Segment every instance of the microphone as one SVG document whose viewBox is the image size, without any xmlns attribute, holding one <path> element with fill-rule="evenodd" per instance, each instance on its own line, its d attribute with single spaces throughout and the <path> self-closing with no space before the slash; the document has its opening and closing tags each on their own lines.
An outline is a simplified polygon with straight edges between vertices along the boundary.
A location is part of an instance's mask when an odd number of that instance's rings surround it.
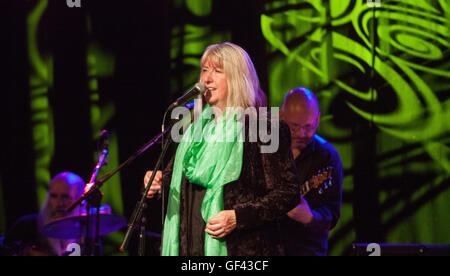
<svg viewBox="0 0 450 276">
<path fill-rule="evenodd" d="M 106 149 L 108 150 L 109 146 L 109 132 L 106 130 L 102 130 L 99 136 L 99 140 L 102 144 L 101 150 Z"/>
<path fill-rule="evenodd" d="M 97 151 L 102 153 L 103 154 L 106 149 L 106 155 L 104 161 L 104 165 L 107 165 L 109 160 L 108 155 L 109 157 L 109 132 L 106 130 L 102 130 L 99 136 L 97 146 Z"/>
<path fill-rule="evenodd" d="M 206 87 L 203 83 L 199 82 L 190 90 L 180 97 L 173 103 L 169 106 L 169 109 L 171 109 L 180 105 L 182 105 L 184 104 L 194 97 L 200 94 L 202 94 L 206 91 Z"/>
<path fill-rule="evenodd" d="M 95 182 L 95 180 L 99 171 L 101 167 L 108 164 L 109 149 L 109 132 L 106 130 L 102 130 L 97 141 L 97 155 L 99 160 L 89 181 L 85 186 L 83 196 L 79 200 L 83 199 L 83 200 L 79 202 L 85 201 L 84 200 L 84 196 L 91 190 Z M 78 204 L 72 204 L 74 205 L 68 207 L 67 210 L 69 211 L 73 210 L 73 208 Z M 101 157 L 99 156 L 99 152 L 101 152 Z M 101 147 L 100 149 L 100 145 L 101 143 Z"/>
</svg>

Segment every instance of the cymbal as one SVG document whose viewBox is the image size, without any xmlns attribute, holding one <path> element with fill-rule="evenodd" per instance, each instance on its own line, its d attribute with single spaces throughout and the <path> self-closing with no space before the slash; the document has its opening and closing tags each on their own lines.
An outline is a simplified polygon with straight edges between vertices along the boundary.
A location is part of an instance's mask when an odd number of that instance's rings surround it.
<svg viewBox="0 0 450 276">
<path fill-rule="evenodd" d="M 53 221 L 44 226 L 43 229 L 42 234 L 50 238 L 65 239 L 78 239 L 82 236 L 86 236 L 86 227 L 87 217 L 85 213 L 79 216 L 69 216 L 60 218 Z M 102 236 L 119 230 L 127 226 L 127 222 L 125 218 L 119 215 L 104 213 L 100 212 L 99 225 L 99 234 Z M 94 238 L 96 233 L 95 231 L 96 219 L 97 214 L 91 214 L 89 221 L 89 229 L 90 227 L 89 236 Z"/>
</svg>

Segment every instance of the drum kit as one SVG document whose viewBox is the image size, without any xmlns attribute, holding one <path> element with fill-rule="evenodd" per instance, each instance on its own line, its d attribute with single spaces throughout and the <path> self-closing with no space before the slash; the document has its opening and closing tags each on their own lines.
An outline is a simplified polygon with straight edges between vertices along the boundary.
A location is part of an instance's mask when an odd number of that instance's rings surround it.
<svg viewBox="0 0 450 276">
<path fill-rule="evenodd" d="M 66 255 L 75 256 L 97 256 L 102 254 L 100 237 L 117 231 L 127 226 L 127 220 L 122 216 L 111 213 L 111 208 L 107 205 L 103 205 L 98 213 L 96 209 L 91 210 L 90 214 L 88 216 L 87 212 L 83 212 L 79 215 L 75 215 L 67 216 L 55 219 L 43 226 L 41 234 L 49 238 L 63 240 L 71 240 L 78 242 L 71 244 L 71 247 L 66 248 Z M 78 249 L 73 251 L 75 245 Z"/>
<path fill-rule="evenodd" d="M 90 250 L 84 250 L 90 246 L 95 247 L 96 227 L 99 227 L 99 236 L 104 236 L 123 229 L 127 226 L 127 221 L 123 216 L 111 213 L 111 208 L 107 205 L 105 205 L 100 208 L 99 217 L 98 215 L 99 222 L 96 226 L 97 215 L 95 211 L 89 216 L 84 212 L 80 215 L 75 215 L 63 217 L 53 220 L 44 226 L 41 233 L 48 238 L 64 240 L 75 240 L 80 241 L 80 255 L 86 255 L 95 256 L 95 249 Z M 147 252 L 150 254 L 159 254 L 159 248 L 152 248 L 156 246 L 159 247 L 161 239 L 161 234 L 146 230 L 145 235 L 150 238 L 149 243 L 150 247 L 148 249 L 152 252 Z M 77 256 L 68 251 L 66 255 Z M 92 243 L 89 244 L 88 237 L 90 237 Z"/>
<path fill-rule="evenodd" d="M 145 207 L 144 201 L 149 188 L 149 186 L 134 210 L 130 224 L 123 216 L 111 214 L 111 209 L 108 205 L 100 206 L 103 194 L 100 189 L 104 183 L 123 168 L 127 166 L 159 140 L 171 128 L 168 128 L 147 143 L 128 159 L 113 170 L 103 175 L 100 179 L 96 179 L 100 169 L 104 165 L 108 162 L 109 133 L 105 130 L 101 131 L 98 141 L 98 150 L 101 154 L 90 180 L 86 185 L 83 195 L 64 210 L 68 213 L 72 213 L 78 206 L 88 211 L 81 212 L 77 215 L 71 215 L 55 219 L 44 225 L 40 234 L 50 239 L 66 240 L 67 241 L 73 240 L 77 242 L 68 245 L 74 245 L 78 247 L 79 255 L 88 256 L 97 256 L 101 255 L 101 236 L 115 232 L 129 226 L 119 251 L 125 251 L 130 240 L 131 234 L 135 229 L 140 229 L 139 238 L 139 256 L 144 255 L 146 244 L 145 237 L 149 237 L 154 240 L 158 240 L 154 244 L 160 244 L 161 238 L 160 234 L 145 230 L 146 219 L 143 211 Z M 158 169 L 164 154 L 160 155 L 155 171 Z M 39 255 L 52 255 L 43 250 Z M 163 152 L 165 153 L 170 143 L 166 143 Z M 38 251 L 33 248 L 31 248 L 33 252 Z M 19 252 L 19 255 L 25 255 L 29 253 L 23 254 Z M 102 144 L 101 151 L 99 145 Z"/>
<path fill-rule="evenodd" d="M 88 236 L 93 237 L 95 236 L 95 227 L 91 227 L 90 231 L 86 231 L 86 225 L 93 225 L 97 214 L 91 212 L 91 217 L 89 218 L 85 212 L 77 216 L 69 216 L 56 219 L 44 226 L 42 234 L 50 238 L 61 239 L 81 239 L 79 238 Z M 103 236 L 119 230 L 127 226 L 127 222 L 125 218 L 119 215 L 111 214 L 109 210 L 102 210 L 101 207 L 99 215 L 99 234 Z M 89 223 L 88 219 L 92 221 Z"/>
<path fill-rule="evenodd" d="M 111 207 L 107 205 L 102 205 L 98 214 L 96 210 L 91 210 L 89 216 L 86 212 L 82 212 L 78 215 L 70 215 L 54 219 L 41 227 L 39 232 L 42 237 L 35 240 L 15 240 L 11 243 L 7 244 L 3 242 L 4 237 L 0 237 L 0 256 L 53 256 L 57 255 L 66 256 L 99 256 L 108 255 L 103 253 L 103 247 L 101 237 L 123 229 L 127 226 L 127 220 L 123 216 L 111 213 Z M 145 245 L 150 255 L 160 255 L 161 234 L 149 231 L 145 231 L 145 235 L 148 239 L 148 243 Z M 56 253 L 50 245 L 50 240 L 56 241 L 65 247 L 65 252 Z M 134 255 L 133 251 L 128 253 Z"/>
<path fill-rule="evenodd" d="M 130 223 L 122 216 L 111 214 L 111 207 L 103 209 L 100 206 L 103 194 L 100 189 L 105 182 L 153 145 L 163 136 L 164 132 L 154 138 L 140 149 L 128 159 L 113 170 L 103 175 L 100 179 L 96 179 L 100 169 L 104 165 L 108 162 L 109 132 L 103 129 L 97 142 L 99 158 L 89 182 L 86 185 L 83 195 L 66 208 L 66 212 L 72 212 L 78 205 L 84 209 L 88 210 L 80 215 L 63 217 L 55 220 L 45 225 L 42 234 L 50 238 L 65 240 L 75 239 L 79 239 L 83 248 L 83 255 L 91 256 L 100 255 L 100 237 L 119 230 L 129 225 L 121 246 L 119 251 L 125 251 L 127 247 L 132 233 L 136 228 L 140 228 L 139 239 L 139 255 L 144 255 L 146 244 L 145 236 L 149 236 L 152 238 L 161 239 L 159 234 L 147 231 L 145 229 L 146 220 L 143 211 L 145 204 L 139 201 L 134 211 Z M 146 199 L 145 193 L 140 200 Z"/>
</svg>

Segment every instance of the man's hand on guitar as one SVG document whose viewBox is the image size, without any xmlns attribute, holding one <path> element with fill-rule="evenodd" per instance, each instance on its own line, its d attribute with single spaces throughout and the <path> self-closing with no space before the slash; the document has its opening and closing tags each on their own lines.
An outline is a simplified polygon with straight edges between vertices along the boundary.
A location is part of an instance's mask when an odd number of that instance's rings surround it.
<svg viewBox="0 0 450 276">
<path fill-rule="evenodd" d="M 310 223 L 313 219 L 314 217 L 306 200 L 302 197 L 299 205 L 295 208 L 287 213 L 288 216 L 292 219 L 296 221 L 301 223 L 306 224 Z"/>
</svg>

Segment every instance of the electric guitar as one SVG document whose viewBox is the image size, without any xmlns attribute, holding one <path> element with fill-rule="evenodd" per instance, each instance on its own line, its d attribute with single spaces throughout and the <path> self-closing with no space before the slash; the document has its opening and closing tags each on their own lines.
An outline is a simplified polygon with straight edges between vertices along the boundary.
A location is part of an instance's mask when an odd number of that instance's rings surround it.
<svg viewBox="0 0 450 276">
<path fill-rule="evenodd" d="M 318 192 L 319 194 L 323 194 L 325 190 L 332 186 L 332 179 L 333 167 L 330 166 L 322 170 L 319 170 L 317 174 L 313 176 L 300 187 L 302 197 L 304 196 L 313 189 L 319 189 Z"/>
</svg>

